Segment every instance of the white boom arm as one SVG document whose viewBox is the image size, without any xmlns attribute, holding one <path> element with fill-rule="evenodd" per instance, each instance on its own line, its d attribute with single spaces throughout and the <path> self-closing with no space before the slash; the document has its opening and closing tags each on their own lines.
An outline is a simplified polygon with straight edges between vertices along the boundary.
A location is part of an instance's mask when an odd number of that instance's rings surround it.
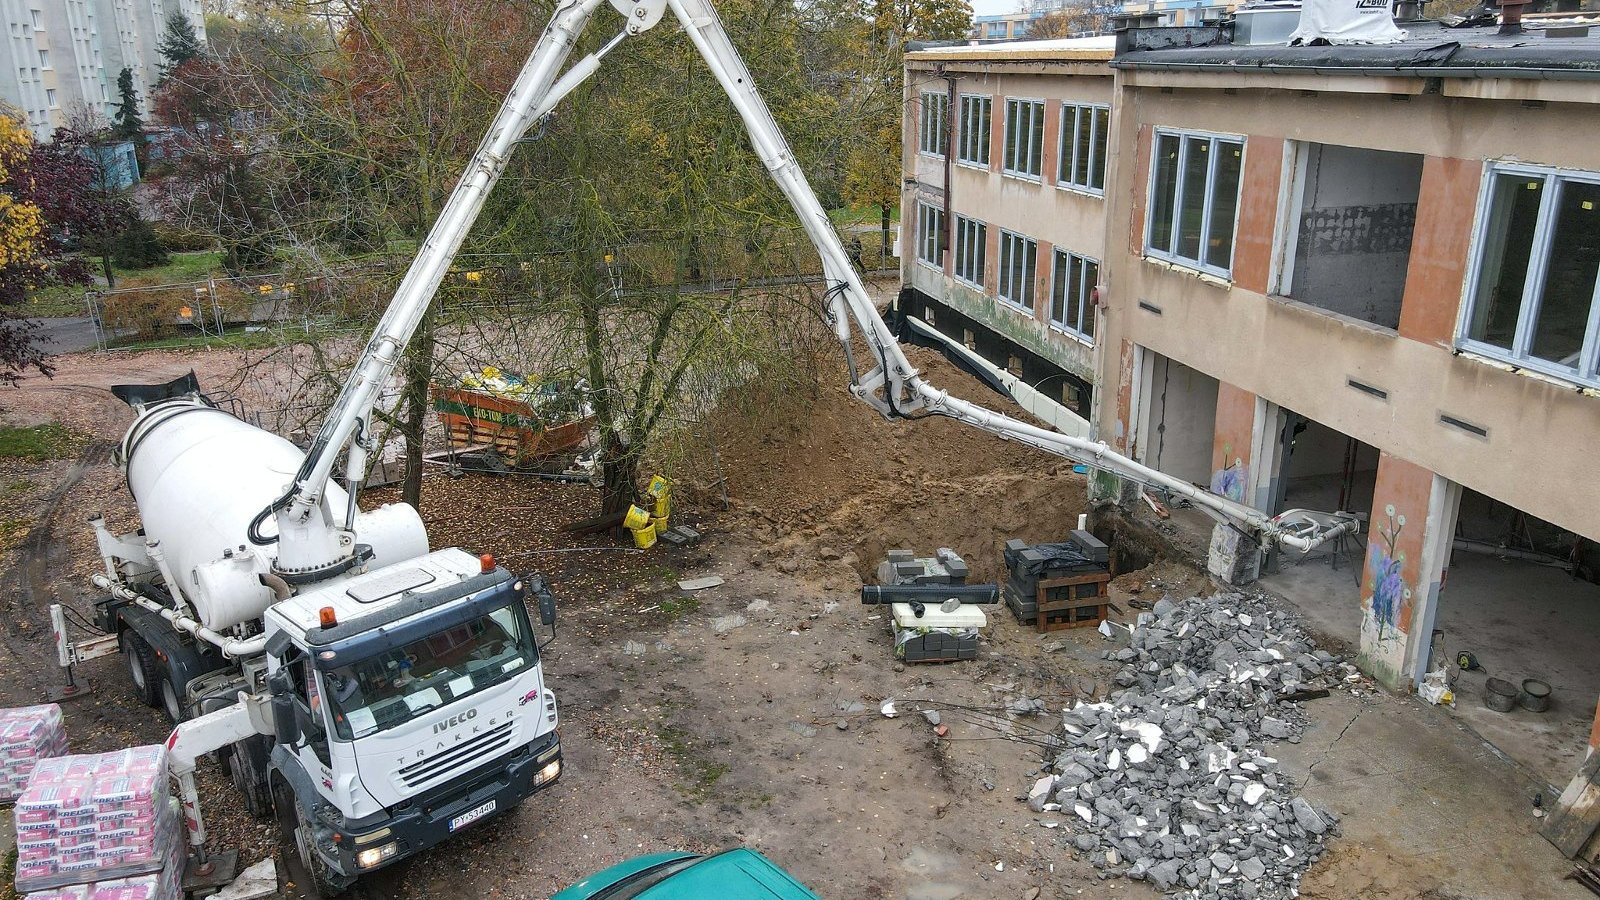
<svg viewBox="0 0 1600 900">
<path fill-rule="evenodd" d="M 337 529 L 319 503 L 338 451 L 348 443 L 352 498 L 359 483 L 365 455 L 361 436 L 372 407 L 505 164 L 515 141 L 599 66 L 600 58 L 627 36 L 652 28 L 669 8 L 728 95 L 748 131 L 757 154 L 787 198 L 820 256 L 828 288 L 826 313 L 850 363 L 851 392 L 889 417 L 937 413 L 988 432 L 1188 499 L 1215 517 L 1297 550 L 1307 550 L 1359 527 L 1355 517 L 1292 511 L 1274 517 L 1151 468 L 1111 450 L 1106 444 L 1044 429 L 949 395 L 925 381 L 904 355 L 894 334 L 880 317 L 839 238 L 708 0 L 608 0 L 627 20 L 622 33 L 557 79 L 556 73 L 602 0 L 564 0 L 524 67 L 488 133 L 406 275 L 382 321 L 320 431 L 291 489 L 269 510 L 277 514 L 280 546 L 277 567 L 286 572 L 339 571 L 352 552 L 347 530 Z M 858 373 L 851 347 L 853 332 L 863 340 L 873 359 L 869 371 Z"/>
</svg>

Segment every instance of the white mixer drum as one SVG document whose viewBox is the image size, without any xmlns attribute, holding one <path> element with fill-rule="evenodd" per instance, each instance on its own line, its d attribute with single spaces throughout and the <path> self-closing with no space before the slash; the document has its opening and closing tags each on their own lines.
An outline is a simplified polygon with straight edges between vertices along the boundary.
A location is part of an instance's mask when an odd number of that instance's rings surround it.
<svg viewBox="0 0 1600 900">
<path fill-rule="evenodd" d="M 274 602 L 272 591 L 258 582 L 261 574 L 269 572 L 276 545 L 259 547 L 248 542 L 249 521 L 286 491 L 305 454 L 287 440 L 241 421 L 228 413 L 192 399 L 165 401 L 141 411 L 123 441 L 121 454 L 130 491 L 137 502 L 146 536 L 158 541 L 181 590 L 205 625 L 218 631 L 257 618 Z M 356 516 L 356 541 L 373 546 L 371 569 L 427 554 L 427 534 L 418 513 L 407 504 L 393 504 Z M 348 494 L 330 483 L 322 501 L 336 520 L 344 515 Z M 262 535 L 275 535 L 277 526 L 269 516 L 260 529 Z"/>
</svg>

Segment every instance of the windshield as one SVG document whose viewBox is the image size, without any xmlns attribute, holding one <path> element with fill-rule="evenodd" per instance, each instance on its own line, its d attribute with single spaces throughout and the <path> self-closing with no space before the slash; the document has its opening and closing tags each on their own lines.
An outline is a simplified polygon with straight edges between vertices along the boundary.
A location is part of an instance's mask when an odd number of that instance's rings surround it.
<svg viewBox="0 0 1600 900">
<path fill-rule="evenodd" d="M 417 716 L 517 676 L 531 666 L 538 657 L 525 610 L 519 602 L 490 612 L 482 617 L 360 661 L 324 672 L 322 676 L 337 736 L 345 741 L 368 736 L 408 721 Z"/>
</svg>

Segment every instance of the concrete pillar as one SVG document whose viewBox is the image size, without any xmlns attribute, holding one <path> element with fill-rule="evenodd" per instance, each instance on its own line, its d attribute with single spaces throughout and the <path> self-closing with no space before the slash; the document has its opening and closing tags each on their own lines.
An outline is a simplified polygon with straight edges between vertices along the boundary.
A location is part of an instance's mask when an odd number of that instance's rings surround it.
<svg viewBox="0 0 1600 900">
<path fill-rule="evenodd" d="M 1360 666 L 1391 689 L 1409 691 L 1426 658 L 1442 572 L 1448 558 L 1459 488 L 1429 470 L 1387 453 L 1381 453 L 1373 499 L 1373 514 L 1367 534 L 1367 551 L 1361 583 Z"/>
<path fill-rule="evenodd" d="M 1252 455 L 1256 441 L 1258 403 L 1256 395 L 1226 382 L 1219 381 L 1215 422 L 1212 473 L 1209 487 L 1214 492 L 1239 502 L 1246 502 L 1252 495 L 1253 464 Z"/>
</svg>

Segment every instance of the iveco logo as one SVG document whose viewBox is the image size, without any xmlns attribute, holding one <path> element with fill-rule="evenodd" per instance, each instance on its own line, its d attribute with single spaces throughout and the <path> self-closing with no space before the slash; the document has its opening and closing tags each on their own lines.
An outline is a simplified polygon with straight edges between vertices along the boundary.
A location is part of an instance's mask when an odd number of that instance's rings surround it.
<svg viewBox="0 0 1600 900">
<path fill-rule="evenodd" d="M 459 725 L 474 718 L 477 713 L 477 709 L 470 709 L 459 715 L 451 717 L 437 723 L 433 727 L 434 733 L 440 733 Z"/>
</svg>

